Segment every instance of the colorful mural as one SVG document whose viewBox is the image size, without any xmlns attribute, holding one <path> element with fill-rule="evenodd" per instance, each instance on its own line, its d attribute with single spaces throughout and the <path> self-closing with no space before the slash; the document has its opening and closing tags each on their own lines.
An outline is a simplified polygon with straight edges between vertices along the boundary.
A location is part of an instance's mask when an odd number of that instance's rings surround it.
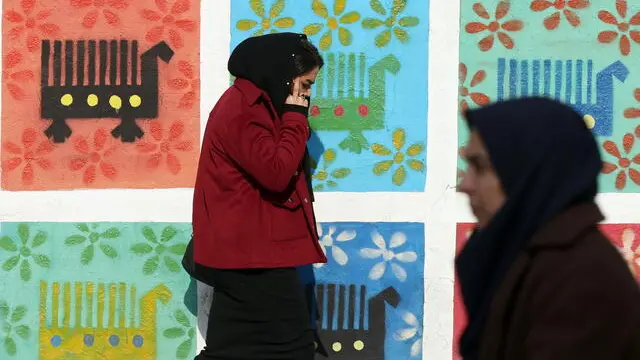
<svg viewBox="0 0 640 360">
<path fill-rule="evenodd" d="M 313 90 L 310 112 L 310 122 L 316 136 L 310 142 L 311 154 L 318 164 L 313 180 L 316 191 L 420 191 L 424 190 L 426 169 L 427 63 L 429 1 L 378 1 L 317 0 L 311 1 L 250 0 L 231 2 L 231 49 L 249 36 L 286 31 L 305 32 L 319 48 L 325 60 L 325 66 L 320 73 Z"/>
<path fill-rule="evenodd" d="M 640 284 L 640 224 L 601 224 L 600 229 L 612 242 L 618 249 L 629 265 L 630 270 L 636 277 Z M 466 325 L 467 319 L 462 300 L 458 282 L 456 280 L 454 292 L 454 311 L 453 360 L 462 360 L 458 352 L 458 341 Z M 475 224 L 471 223 L 458 223 L 456 234 L 456 254 L 461 251 L 466 241 L 470 236 Z"/>
<path fill-rule="evenodd" d="M 314 284 L 309 285 L 308 290 L 315 295 L 318 312 L 318 331 L 320 339 L 316 358 L 345 359 L 422 359 L 422 336 L 424 296 L 424 225 L 419 223 L 355 223 L 342 222 L 318 224 L 322 247 L 328 258 L 328 263 L 314 265 Z"/>
<path fill-rule="evenodd" d="M 17 359 L 193 359 L 196 345 L 195 286 L 179 264 L 191 232 L 189 224 L 147 223 L 3 223 L 0 235 L 0 288 L 5 289 L 0 296 L 0 359 Z"/>
<path fill-rule="evenodd" d="M 532 0 L 517 2 L 493 0 L 474 1 L 461 0 L 461 8 L 459 113 L 468 107 L 482 106 L 494 101 L 523 96 L 548 96 L 570 104 L 583 115 L 585 122 L 597 137 L 605 160 L 602 170 L 600 185 L 600 192 L 640 192 L 640 158 L 635 144 L 640 136 L 640 67 L 633 60 L 633 53 L 640 51 L 640 7 L 635 3 L 624 0 L 593 0 L 559 1 Z M 463 146 L 468 139 L 468 131 L 460 115 L 459 120 L 459 146 Z M 458 180 L 466 167 L 463 160 L 458 158 Z"/>
<path fill-rule="evenodd" d="M 199 32 L 200 4 L 198 0 L 144 1 L 117 0 L 103 1 L 69 0 L 63 1 L 3 0 L 2 155 L 2 188 L 8 190 L 40 190 L 86 188 L 160 188 L 193 186 L 199 143 Z"/>
</svg>

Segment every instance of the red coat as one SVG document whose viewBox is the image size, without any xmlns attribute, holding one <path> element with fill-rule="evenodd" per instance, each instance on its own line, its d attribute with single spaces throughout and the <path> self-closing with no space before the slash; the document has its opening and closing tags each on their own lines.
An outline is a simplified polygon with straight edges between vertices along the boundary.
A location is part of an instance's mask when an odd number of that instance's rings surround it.
<svg viewBox="0 0 640 360">
<path fill-rule="evenodd" d="M 317 232 L 312 204 L 304 173 L 301 166 L 309 136 L 308 120 L 301 112 L 285 111 L 281 119 L 277 117 L 267 94 L 245 79 L 238 79 L 221 97 L 210 114 L 205 132 L 194 191 L 193 214 L 194 258 L 197 263 L 214 268 L 265 268 L 297 266 L 325 262 L 326 258 L 318 242 Z"/>
</svg>

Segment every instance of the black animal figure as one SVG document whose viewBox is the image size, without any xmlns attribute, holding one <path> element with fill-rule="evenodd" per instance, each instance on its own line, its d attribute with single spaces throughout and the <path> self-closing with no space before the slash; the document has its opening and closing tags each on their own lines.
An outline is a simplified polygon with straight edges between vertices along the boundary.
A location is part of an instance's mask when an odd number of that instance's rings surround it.
<svg viewBox="0 0 640 360">
<path fill-rule="evenodd" d="M 395 308 L 399 304 L 401 297 L 393 287 L 388 287 L 377 294 L 367 299 L 367 293 L 366 286 L 326 284 L 315 284 L 315 294 L 313 294 L 313 285 L 307 285 L 307 296 L 314 296 L 318 313 L 311 315 L 317 318 L 317 334 L 319 338 L 317 342 L 316 358 L 345 359 L 353 360 L 362 359 L 385 359 L 384 349 L 386 333 L 386 302 Z"/>
<path fill-rule="evenodd" d="M 124 142 L 133 142 L 145 134 L 135 121 L 139 118 L 157 119 L 159 103 L 158 78 L 158 58 L 168 63 L 174 55 L 173 51 L 163 40 L 138 56 L 138 41 L 120 40 L 90 40 L 64 41 L 64 78 L 63 74 L 63 40 L 43 40 L 41 50 L 41 118 L 54 121 L 45 131 L 45 135 L 57 143 L 65 142 L 72 132 L 65 120 L 70 119 L 105 118 L 120 118 L 120 124 L 112 130 L 112 135 Z M 54 74 L 50 80 L 50 68 Z"/>
</svg>

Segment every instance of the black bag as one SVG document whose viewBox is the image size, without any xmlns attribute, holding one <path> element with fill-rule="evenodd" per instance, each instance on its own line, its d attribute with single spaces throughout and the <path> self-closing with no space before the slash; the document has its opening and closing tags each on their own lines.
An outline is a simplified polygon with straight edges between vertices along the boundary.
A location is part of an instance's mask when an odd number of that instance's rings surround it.
<svg viewBox="0 0 640 360">
<path fill-rule="evenodd" d="M 186 272 L 193 278 L 201 282 L 211 286 L 208 282 L 198 275 L 196 264 L 194 258 L 194 247 L 193 234 L 186 248 L 182 261 L 182 265 Z"/>
</svg>

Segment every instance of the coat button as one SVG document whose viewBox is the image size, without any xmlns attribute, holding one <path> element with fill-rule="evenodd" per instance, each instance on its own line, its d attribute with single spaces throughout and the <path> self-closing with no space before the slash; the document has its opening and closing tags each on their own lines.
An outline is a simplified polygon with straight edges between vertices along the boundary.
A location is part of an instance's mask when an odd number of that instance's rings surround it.
<svg viewBox="0 0 640 360">
<path fill-rule="evenodd" d="M 295 175 L 296 177 L 299 173 L 297 170 L 295 173 Z"/>
<path fill-rule="evenodd" d="M 308 203 L 308 199 L 306 198 L 303 199 L 304 203 Z"/>
<path fill-rule="evenodd" d="M 288 202 L 292 203 L 293 201 L 294 200 L 290 198 L 289 197 Z"/>
</svg>

